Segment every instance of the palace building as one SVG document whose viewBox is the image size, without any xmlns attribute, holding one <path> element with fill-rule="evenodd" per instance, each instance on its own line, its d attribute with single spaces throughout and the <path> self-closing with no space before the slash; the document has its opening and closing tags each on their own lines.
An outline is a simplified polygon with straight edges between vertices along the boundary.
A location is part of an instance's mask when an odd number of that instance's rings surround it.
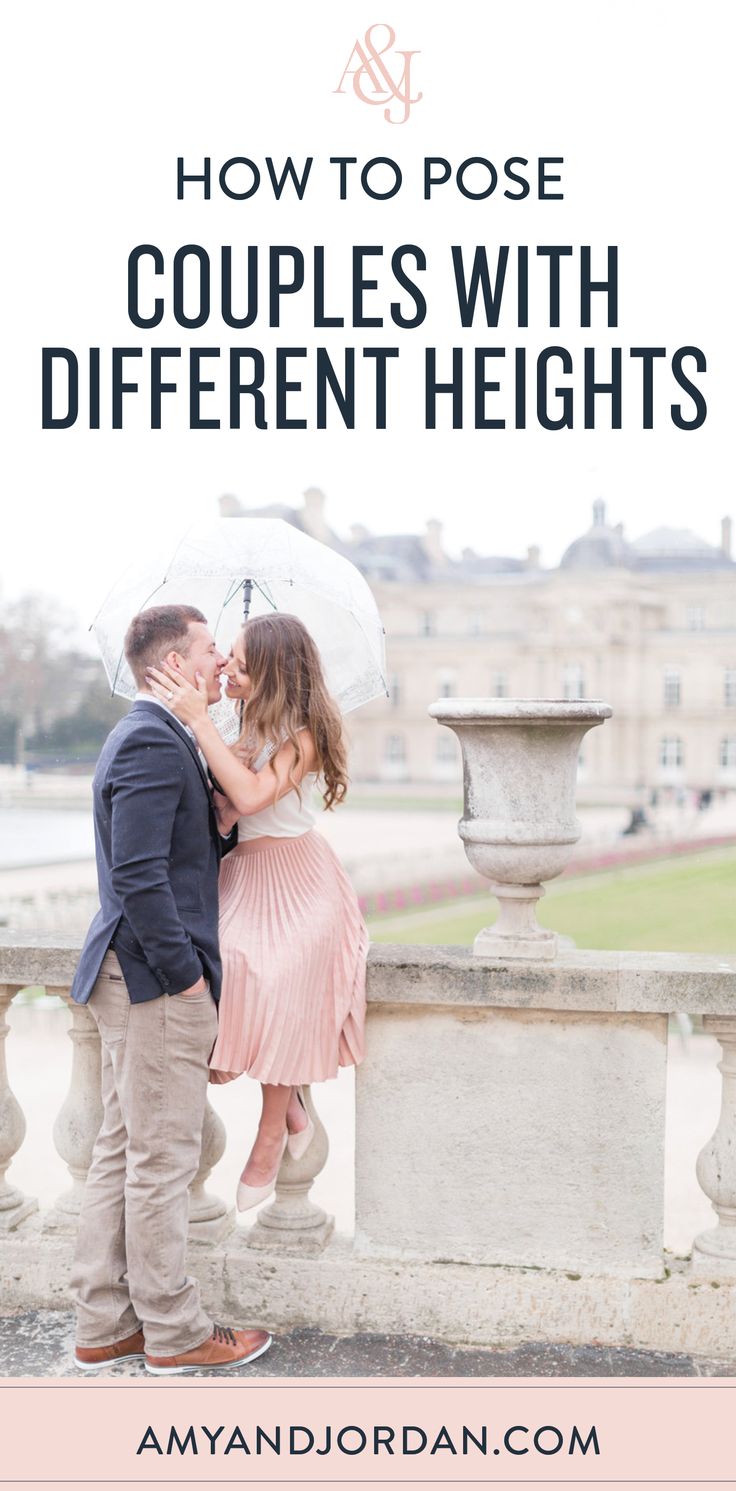
<svg viewBox="0 0 736 1491">
<path fill-rule="evenodd" d="M 440 523 L 429 522 L 423 535 L 375 535 L 357 526 L 346 541 L 327 526 L 324 494 L 311 487 L 300 510 L 280 505 L 245 510 L 234 497 L 220 499 L 223 515 L 279 516 L 347 555 L 365 573 L 386 626 L 389 693 L 350 718 L 353 779 L 374 782 L 442 783 L 459 781 L 459 753 L 454 735 L 427 717 L 428 704 L 441 696 L 603 698 L 615 712 L 606 728 L 590 732 L 584 740 L 578 777 L 583 797 L 667 788 L 715 791 L 736 787 L 736 565 L 731 555 L 731 519 L 722 519 L 720 545 L 712 545 L 688 529 L 659 527 L 635 540 L 626 539 L 622 525 L 610 526 L 602 500 L 594 502 L 592 527 L 569 544 L 557 568 L 543 569 L 535 546 L 523 558 L 481 555 L 467 548 L 457 560 L 444 553 Z"/>
</svg>

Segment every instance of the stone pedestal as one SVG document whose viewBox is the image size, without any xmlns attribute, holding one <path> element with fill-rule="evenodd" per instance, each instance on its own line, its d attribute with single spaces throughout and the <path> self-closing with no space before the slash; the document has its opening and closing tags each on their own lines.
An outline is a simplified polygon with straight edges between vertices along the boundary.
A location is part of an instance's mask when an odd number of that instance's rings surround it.
<svg viewBox="0 0 736 1491">
<path fill-rule="evenodd" d="M 555 932 L 539 926 L 536 919 L 536 905 L 544 893 L 542 883 L 511 885 L 496 881 L 489 881 L 489 890 L 499 901 L 499 916 L 493 925 L 481 930 L 474 939 L 473 950 L 479 956 L 536 959 L 552 959 L 558 954 L 560 940 Z"/>
<path fill-rule="evenodd" d="M 662 1277 L 666 1024 L 664 1015 L 617 1015 L 493 1008 L 422 1009 L 420 987 L 410 990 L 414 1007 L 369 1007 L 366 1058 L 357 1075 L 356 1248 L 371 1257 L 514 1266 L 646 1278 Z"/>
</svg>

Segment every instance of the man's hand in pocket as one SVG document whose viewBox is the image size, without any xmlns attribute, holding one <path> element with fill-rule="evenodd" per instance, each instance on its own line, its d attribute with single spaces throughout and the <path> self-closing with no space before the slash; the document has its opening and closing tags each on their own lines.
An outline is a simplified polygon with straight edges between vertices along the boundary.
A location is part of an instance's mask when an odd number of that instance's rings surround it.
<svg viewBox="0 0 736 1491">
<path fill-rule="evenodd" d="M 202 977 L 192 986 L 179 992 L 180 996 L 192 996 L 201 994 L 207 991 L 208 985 L 204 977 Z"/>
</svg>

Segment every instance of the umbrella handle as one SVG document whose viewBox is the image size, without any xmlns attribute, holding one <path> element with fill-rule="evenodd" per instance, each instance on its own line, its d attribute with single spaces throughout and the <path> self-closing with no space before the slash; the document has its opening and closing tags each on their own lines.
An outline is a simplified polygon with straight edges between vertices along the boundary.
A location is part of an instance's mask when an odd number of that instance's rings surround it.
<svg viewBox="0 0 736 1491">
<path fill-rule="evenodd" d="M 253 580 L 249 578 L 244 580 L 243 585 L 243 620 L 248 621 L 252 596 Z"/>
</svg>

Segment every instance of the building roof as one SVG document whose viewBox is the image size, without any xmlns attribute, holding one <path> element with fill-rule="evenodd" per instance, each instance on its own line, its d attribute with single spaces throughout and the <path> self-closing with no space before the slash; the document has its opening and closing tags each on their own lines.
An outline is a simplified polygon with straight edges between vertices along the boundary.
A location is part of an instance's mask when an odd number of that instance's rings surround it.
<svg viewBox="0 0 736 1491">
<path fill-rule="evenodd" d="M 606 521 L 604 503 L 599 498 L 593 505 L 593 524 L 588 531 L 569 545 L 562 557 L 559 567 L 591 570 L 616 567 L 640 571 L 708 569 L 731 567 L 734 562 L 724 548 L 711 545 L 691 530 L 661 526 L 632 541 L 625 540 L 622 524 L 611 527 Z"/>
<path fill-rule="evenodd" d="M 418 535 L 393 535 L 381 536 L 367 535 L 356 541 L 341 545 L 342 552 L 347 555 L 368 579 L 403 581 L 427 581 L 433 578 L 431 558 Z"/>
<path fill-rule="evenodd" d="M 305 495 L 305 506 L 299 509 L 280 503 L 245 508 L 235 497 L 229 495 L 220 499 L 220 511 L 223 516 L 235 516 L 283 519 L 307 534 L 329 544 L 352 561 L 369 580 L 405 583 L 421 583 L 465 580 L 478 581 L 490 575 L 524 571 L 529 567 L 529 561 L 511 556 L 482 556 L 469 549 L 464 550 L 461 559 L 455 560 L 444 554 L 441 543 L 441 524 L 431 521 L 425 534 L 373 534 L 363 527 L 355 527 L 349 540 L 340 538 L 324 521 L 324 496 L 318 489 L 310 488 Z"/>
<path fill-rule="evenodd" d="M 308 534 L 328 544 L 352 560 L 369 581 L 405 583 L 467 582 L 475 584 L 514 574 L 538 573 L 538 550 L 530 549 L 526 557 L 477 554 L 471 547 L 464 549 L 459 559 L 452 559 L 442 548 L 440 523 L 430 521 L 425 534 L 373 534 L 363 527 L 355 527 L 350 538 L 342 539 L 325 523 L 325 495 L 317 488 L 308 488 L 302 509 L 281 503 L 245 509 L 235 497 L 221 498 L 222 514 L 281 518 Z M 606 506 L 600 497 L 594 503 L 592 526 L 567 547 L 560 562 L 560 570 L 594 571 L 613 568 L 650 572 L 724 569 L 734 567 L 726 537 L 722 548 L 711 545 L 691 530 L 661 526 L 630 542 L 625 538 L 622 524 L 612 525 L 606 521 Z M 724 520 L 724 531 L 730 531 L 730 520 Z"/>
<path fill-rule="evenodd" d="M 708 543 L 691 530 L 661 526 L 650 531 L 632 543 L 634 567 L 646 569 L 704 569 L 730 567 L 734 562 L 724 550 Z"/>
</svg>

